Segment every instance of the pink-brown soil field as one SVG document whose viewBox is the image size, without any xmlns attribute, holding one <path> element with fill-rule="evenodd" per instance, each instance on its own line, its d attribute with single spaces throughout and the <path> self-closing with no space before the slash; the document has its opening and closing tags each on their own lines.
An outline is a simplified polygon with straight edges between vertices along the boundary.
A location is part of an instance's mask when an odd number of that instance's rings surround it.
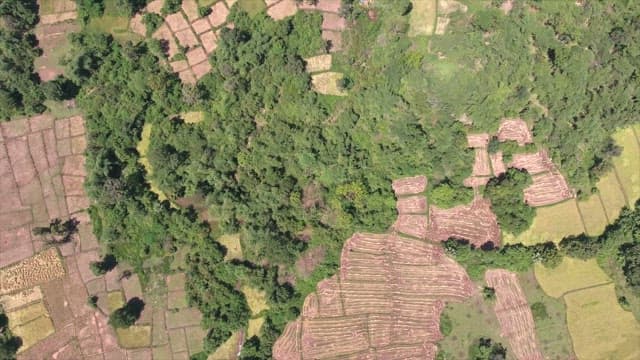
<svg viewBox="0 0 640 360">
<path fill-rule="evenodd" d="M 497 218 L 491 209 L 491 205 L 489 201 L 484 199 L 476 198 L 471 205 L 461 205 L 448 209 L 443 209 L 433 206 L 430 207 L 429 218 L 429 226 L 427 238 L 436 241 L 444 241 L 450 238 L 464 239 L 477 246 L 490 242 L 496 245 L 500 245 L 500 229 L 497 222 Z"/>
<path fill-rule="evenodd" d="M 520 119 L 504 119 L 500 125 L 497 136 L 499 141 L 515 141 L 521 146 L 533 142 L 532 134 L 531 133 L 526 122 Z"/>
<path fill-rule="evenodd" d="M 317 0 L 317 4 L 313 5 L 308 3 L 304 1 L 298 5 L 298 8 L 302 10 L 315 10 L 325 12 L 339 13 L 341 5 L 341 0 Z"/>
<path fill-rule="evenodd" d="M 467 139 L 468 147 L 471 148 L 486 148 L 489 142 L 489 135 L 485 133 L 481 133 L 479 134 L 469 134 L 467 135 Z"/>
<path fill-rule="evenodd" d="M 535 333 L 535 325 L 530 307 L 524 294 L 518 282 L 516 274 L 502 269 L 492 269 L 485 272 L 485 280 L 488 286 L 494 288 L 496 297 L 494 309 L 501 329 L 501 336 L 506 337 L 509 341 L 510 349 L 514 354 L 516 359 L 523 360 L 542 360 L 544 358 L 539 348 Z"/>
<path fill-rule="evenodd" d="M 475 158 L 472 173 L 473 176 L 487 176 L 491 175 L 491 168 L 490 163 L 489 154 L 486 148 L 475 148 Z"/>
<path fill-rule="evenodd" d="M 574 193 L 569 187 L 564 177 L 557 172 L 547 172 L 533 176 L 533 184 L 528 187 L 524 190 L 524 199 L 527 204 L 534 207 L 549 205 L 557 203 L 574 197 Z"/>
<path fill-rule="evenodd" d="M 506 172 L 506 167 L 503 160 L 503 155 L 502 151 L 499 151 L 493 154 L 490 154 L 490 159 L 493 172 L 494 176 L 499 176 L 504 173 Z"/>
<path fill-rule="evenodd" d="M 549 157 L 546 150 L 541 150 L 535 153 L 524 153 L 514 154 L 512 160 L 508 166 L 513 168 L 522 169 L 526 170 L 529 174 L 536 174 L 547 171 L 553 170 L 555 167 L 553 163 Z"/>
<path fill-rule="evenodd" d="M 427 209 L 427 202 L 425 196 L 411 196 L 409 197 L 399 198 L 396 203 L 396 207 L 399 214 L 421 214 L 426 213 Z"/>
<path fill-rule="evenodd" d="M 397 218 L 392 227 L 397 231 L 418 238 L 423 239 L 427 236 L 428 230 L 427 228 L 428 224 L 428 218 L 426 215 L 422 215 L 400 214 Z"/>
<path fill-rule="evenodd" d="M 281 20 L 289 16 L 294 15 L 297 11 L 297 6 L 295 0 L 283 0 L 268 8 L 267 12 L 269 16 L 276 20 Z"/>
<path fill-rule="evenodd" d="M 343 31 L 346 27 L 346 20 L 337 14 L 331 13 L 323 13 L 322 29 L 325 30 Z"/>
<path fill-rule="evenodd" d="M 319 283 L 316 291 L 307 296 L 304 303 L 301 317 L 289 324 L 272 349 L 275 360 L 286 359 L 434 359 L 436 352 L 436 342 L 442 338 L 439 328 L 439 320 L 445 301 L 461 302 L 473 294 L 475 287 L 462 267 L 445 255 L 441 247 L 391 234 L 376 234 L 356 233 L 346 242 L 342 250 L 340 270 L 338 274 Z"/>
<path fill-rule="evenodd" d="M 427 178 L 422 175 L 418 175 L 420 176 L 408 177 L 399 179 L 392 181 L 392 187 L 397 197 L 398 196 L 416 194 L 424 192 L 426 188 L 427 184 Z"/>
</svg>

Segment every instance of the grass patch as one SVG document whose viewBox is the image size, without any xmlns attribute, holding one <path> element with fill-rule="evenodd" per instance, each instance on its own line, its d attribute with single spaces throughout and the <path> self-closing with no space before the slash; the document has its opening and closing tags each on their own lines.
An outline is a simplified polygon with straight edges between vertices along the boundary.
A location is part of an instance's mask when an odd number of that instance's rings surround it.
<svg viewBox="0 0 640 360">
<path fill-rule="evenodd" d="M 605 211 L 604 211 L 599 194 L 592 194 L 587 200 L 579 201 L 578 204 L 584 223 L 587 234 L 594 236 L 601 234 L 608 223 Z"/>
<path fill-rule="evenodd" d="M 432 35 L 435 29 L 437 13 L 437 0 L 424 0 L 420 1 L 412 1 L 413 7 L 410 14 L 410 18 L 409 22 L 410 26 L 408 34 L 409 36 L 428 35 Z"/>
<path fill-rule="evenodd" d="M 468 358 L 468 348 L 481 337 L 489 337 L 505 346 L 508 346 L 508 340 L 504 338 L 500 337 L 499 331 L 500 327 L 493 309 L 493 302 L 484 300 L 479 292 L 472 298 L 463 303 L 448 303 L 443 311 L 443 317 L 448 317 L 451 325 L 451 332 L 441 340 L 438 344 L 439 351 L 446 355 L 445 359 L 464 359 Z"/>
<path fill-rule="evenodd" d="M 252 17 L 258 14 L 262 11 L 266 9 L 266 5 L 264 1 L 265 0 L 239 0 L 238 3 L 239 7 L 245 11 Z"/>
<path fill-rule="evenodd" d="M 585 232 L 575 199 L 571 199 L 560 203 L 549 206 L 537 208 L 537 214 L 530 228 L 516 237 L 510 234 L 505 234 L 503 239 L 507 243 L 521 243 L 528 245 L 550 241 L 557 243 L 565 237 L 569 235 L 577 235 Z"/>
<path fill-rule="evenodd" d="M 334 72 L 327 72 L 323 73 L 317 74 L 312 75 L 312 81 L 313 89 L 317 92 L 321 94 L 339 96 L 345 96 L 348 94 L 346 92 L 339 88 L 338 83 L 344 76 L 342 73 Z"/>
<path fill-rule="evenodd" d="M 29 348 L 39 341 L 50 335 L 55 331 L 47 310 L 42 301 L 37 302 L 17 310 L 6 313 L 9 323 L 10 329 L 14 335 L 20 337 L 22 341 L 22 345 L 18 352 L 21 352 Z"/>
<path fill-rule="evenodd" d="M 633 128 L 629 127 L 615 133 L 613 137 L 617 144 L 623 148 L 621 156 L 613 158 L 613 163 L 620 181 L 622 188 L 628 199 L 630 207 L 634 204 L 636 199 L 640 198 L 640 147 L 636 138 Z"/>
<path fill-rule="evenodd" d="M 143 165 L 147 173 L 147 180 L 150 186 L 151 191 L 155 193 L 158 197 L 161 202 L 168 199 L 167 195 L 150 179 L 153 173 L 153 169 L 147 157 L 148 149 L 149 151 L 151 133 L 152 131 L 152 123 L 145 123 L 142 130 L 141 139 L 136 148 L 140 156 L 139 162 Z"/>
<path fill-rule="evenodd" d="M 58 101 L 46 100 L 44 103 L 47 108 L 52 115 L 57 119 L 67 118 L 73 116 L 81 114 L 80 108 L 70 106 L 68 102 L 62 101 Z"/>
<path fill-rule="evenodd" d="M 229 339 L 215 350 L 206 360 L 222 360 L 235 359 L 237 354 L 237 347 L 238 341 L 240 337 L 240 332 L 234 332 Z"/>
<path fill-rule="evenodd" d="M 149 346 L 151 342 L 151 326 L 139 326 L 135 325 L 128 328 L 120 328 L 116 329 L 116 335 L 120 346 L 127 349 L 145 347 Z"/>
<path fill-rule="evenodd" d="M 257 336 L 260 334 L 260 330 L 263 324 L 264 324 L 265 319 L 264 317 L 260 317 L 258 318 L 249 320 L 247 331 L 247 338 L 251 338 L 253 335 Z"/>
<path fill-rule="evenodd" d="M 563 299 L 555 299 L 547 296 L 536 280 L 533 271 L 518 275 L 520 285 L 526 296 L 529 306 L 535 305 L 545 309 L 547 316 L 536 316 L 534 311 L 534 317 L 536 332 L 536 336 L 545 359 L 552 359 L 563 360 L 569 358 L 575 358 L 573 351 L 570 334 L 566 321 L 566 308 Z"/>
<path fill-rule="evenodd" d="M 611 280 L 598 265 L 596 259 L 582 260 L 568 257 L 564 257 L 562 261 L 558 267 L 551 269 L 545 267 L 539 264 L 534 265 L 535 275 L 543 290 L 549 295 L 553 297 L 558 298 L 570 291 L 584 288 L 607 283 Z"/>
<path fill-rule="evenodd" d="M 192 111 L 190 112 L 182 113 L 181 116 L 185 123 L 190 124 L 194 124 L 202 122 L 204 119 L 204 112 L 200 111 Z"/>
<path fill-rule="evenodd" d="M 623 310 L 618 304 L 613 284 L 609 284 L 575 292 L 564 295 L 567 306 L 567 317 L 568 325 L 573 341 L 575 352 L 579 359 L 585 360 L 592 359 L 640 359 L 640 325 L 636 322 L 631 313 Z"/>
<path fill-rule="evenodd" d="M 256 315 L 260 314 L 263 310 L 268 310 L 269 308 L 266 298 L 266 292 L 249 286 L 243 286 L 241 290 L 245 296 L 250 309 L 251 309 L 252 315 Z"/>
<path fill-rule="evenodd" d="M 240 239 L 240 233 L 234 234 L 227 234 L 223 235 L 218 238 L 218 242 L 223 245 L 227 249 L 227 253 L 225 255 L 225 260 L 239 259 L 243 259 L 243 253 L 241 244 Z"/>
<path fill-rule="evenodd" d="M 114 38 L 121 42 L 128 41 L 138 42 L 144 38 L 130 31 L 129 30 L 129 17 L 121 12 L 121 10 L 117 4 L 116 0 L 105 0 L 104 2 L 105 8 L 103 17 L 97 18 L 93 18 L 87 26 L 90 30 L 113 34 Z"/>
<path fill-rule="evenodd" d="M 122 291 L 117 290 L 119 291 L 113 291 L 108 293 L 107 296 L 107 306 L 109 313 L 110 313 L 120 308 L 125 305 L 125 299 Z"/>
<path fill-rule="evenodd" d="M 201 352 L 203 349 L 204 338 L 206 337 L 207 332 L 199 326 L 187 328 L 185 330 L 188 350 L 190 354 L 195 354 Z"/>
</svg>

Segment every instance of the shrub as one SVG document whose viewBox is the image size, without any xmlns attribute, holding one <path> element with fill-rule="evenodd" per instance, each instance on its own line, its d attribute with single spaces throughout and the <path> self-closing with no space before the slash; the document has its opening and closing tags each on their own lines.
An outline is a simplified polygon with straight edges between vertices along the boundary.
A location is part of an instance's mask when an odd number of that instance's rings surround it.
<svg viewBox="0 0 640 360">
<path fill-rule="evenodd" d="M 143 309 L 145 304 L 140 298 L 134 297 L 127 302 L 124 306 L 116 310 L 110 314 L 109 319 L 109 324 L 115 328 L 127 328 L 131 326 L 136 322 L 140 315 Z"/>
<path fill-rule="evenodd" d="M 536 213 L 535 209 L 525 204 L 524 199 L 523 190 L 532 183 L 527 171 L 510 168 L 505 173 L 498 177 L 492 178 L 484 189 L 484 196 L 492 201 L 492 208 L 497 217 L 502 229 L 516 236 L 529 228 Z"/>
<path fill-rule="evenodd" d="M 546 306 L 544 303 L 540 302 L 536 302 L 531 305 L 531 309 L 534 320 L 537 321 L 547 319 L 549 316 L 547 312 Z"/>
</svg>

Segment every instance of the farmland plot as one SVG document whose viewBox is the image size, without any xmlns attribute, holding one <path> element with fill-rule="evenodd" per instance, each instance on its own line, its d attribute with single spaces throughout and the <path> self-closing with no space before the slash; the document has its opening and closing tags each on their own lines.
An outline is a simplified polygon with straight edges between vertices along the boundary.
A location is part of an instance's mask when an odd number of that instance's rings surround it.
<svg viewBox="0 0 640 360">
<path fill-rule="evenodd" d="M 495 245 L 499 245 L 501 241 L 501 233 L 498 225 L 496 216 L 491 210 L 490 201 L 482 199 L 475 199 L 471 205 L 461 205 L 448 209 L 440 209 L 434 206 L 430 206 L 429 219 L 429 226 L 427 238 L 436 241 L 444 241 L 452 237 L 460 239 L 465 239 L 478 246 L 491 241 Z"/>
<path fill-rule="evenodd" d="M 503 142 L 506 141 L 516 141 L 520 147 L 533 142 L 533 138 L 530 130 L 527 123 L 521 119 L 506 119 L 501 122 L 497 135 L 498 140 Z"/>
</svg>

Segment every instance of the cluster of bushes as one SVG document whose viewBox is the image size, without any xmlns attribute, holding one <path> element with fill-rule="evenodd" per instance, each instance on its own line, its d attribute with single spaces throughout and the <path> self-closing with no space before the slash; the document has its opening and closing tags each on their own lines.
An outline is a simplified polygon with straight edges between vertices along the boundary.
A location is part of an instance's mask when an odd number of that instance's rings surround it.
<svg viewBox="0 0 640 360">
<path fill-rule="evenodd" d="M 16 355 L 18 350 L 22 344 L 22 342 L 20 338 L 13 335 L 13 334 L 9 328 L 8 318 L 0 306 L 0 359 L 12 360 L 16 360 Z"/>
<path fill-rule="evenodd" d="M 517 235 L 529 228 L 537 211 L 525 203 L 523 190 L 532 183 L 531 177 L 526 171 L 512 168 L 509 168 L 505 173 L 491 179 L 487 184 L 484 190 L 484 197 L 491 200 L 493 212 L 496 214 L 499 224 L 503 230 L 512 234 Z"/>
</svg>

